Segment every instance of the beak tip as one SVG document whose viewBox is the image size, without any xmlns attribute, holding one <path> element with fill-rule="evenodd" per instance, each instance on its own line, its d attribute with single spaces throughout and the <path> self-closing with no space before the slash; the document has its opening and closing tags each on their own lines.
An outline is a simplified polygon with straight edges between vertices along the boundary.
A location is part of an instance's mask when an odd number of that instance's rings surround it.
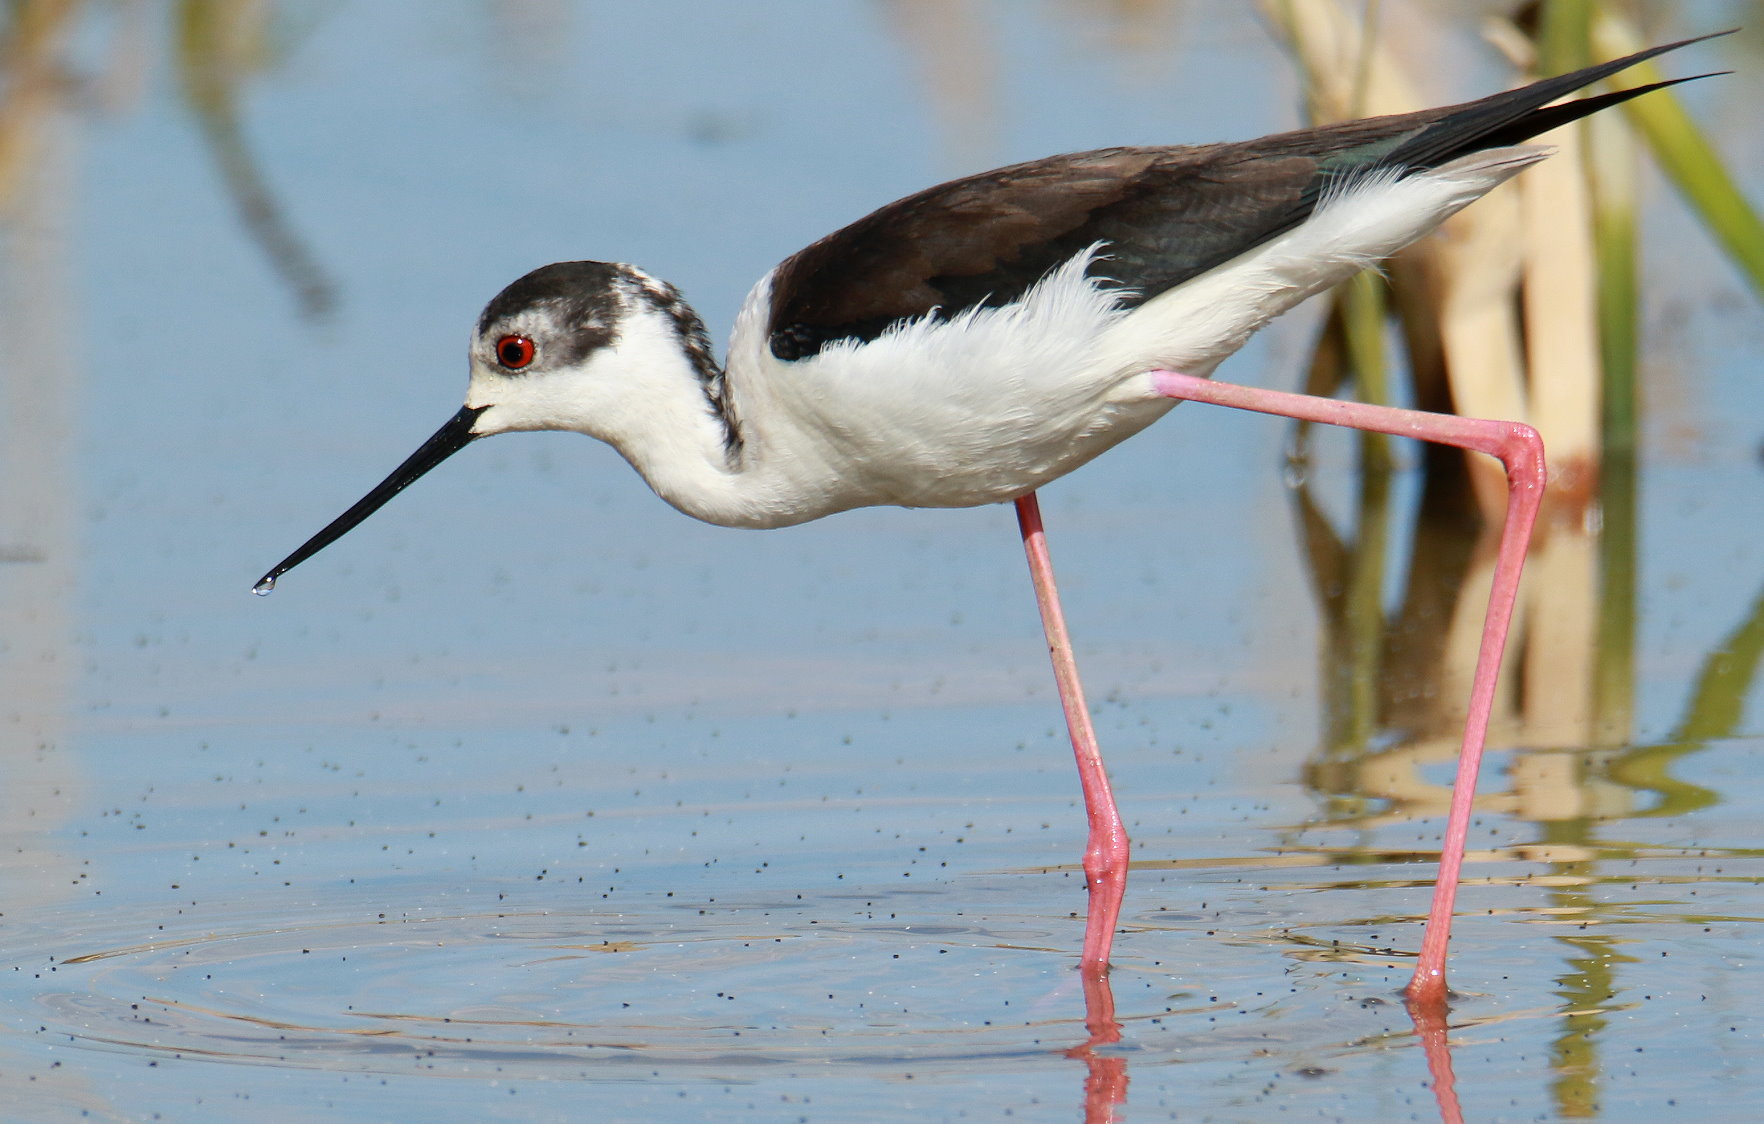
<svg viewBox="0 0 1764 1124">
<path fill-rule="evenodd" d="M 255 595 L 266 596 L 273 591 L 279 577 L 333 542 L 365 519 L 411 483 L 480 435 L 472 433 L 474 421 L 487 407 L 464 407 L 375 488 L 263 576 L 252 588 Z"/>
</svg>

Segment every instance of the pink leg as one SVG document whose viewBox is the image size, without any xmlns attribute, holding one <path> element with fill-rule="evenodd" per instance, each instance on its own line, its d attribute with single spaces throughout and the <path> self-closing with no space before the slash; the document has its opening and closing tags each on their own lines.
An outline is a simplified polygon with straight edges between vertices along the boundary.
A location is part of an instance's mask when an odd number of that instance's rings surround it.
<svg viewBox="0 0 1764 1124">
<path fill-rule="evenodd" d="M 1014 501 L 1068 729 L 1076 758 L 1089 826 L 1089 839 L 1083 862 L 1089 894 L 1089 907 L 1080 967 L 1087 975 L 1106 971 L 1124 894 L 1130 843 L 1113 797 L 1085 700 L 1055 583 L 1036 495 L 1032 492 Z"/>
<path fill-rule="evenodd" d="M 1496 680 L 1514 606 L 1519 578 L 1545 484 L 1544 450 L 1535 429 L 1520 423 L 1466 418 L 1231 385 L 1168 371 L 1151 372 L 1158 393 L 1168 396 L 1437 442 L 1496 456 L 1508 472 L 1509 500 L 1472 689 L 1437 881 L 1416 969 L 1406 994 L 1418 1003 L 1442 1008 L 1446 998 L 1445 963 L 1453 909 L 1472 810 L 1474 791 L 1492 709 Z"/>
</svg>

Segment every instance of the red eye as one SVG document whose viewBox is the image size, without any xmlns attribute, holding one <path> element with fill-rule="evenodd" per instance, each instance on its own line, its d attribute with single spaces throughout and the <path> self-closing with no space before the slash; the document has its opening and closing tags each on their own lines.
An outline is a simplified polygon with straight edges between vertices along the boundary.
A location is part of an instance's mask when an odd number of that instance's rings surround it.
<svg viewBox="0 0 1764 1124">
<path fill-rule="evenodd" d="M 506 369 L 517 370 L 527 367 L 535 358 L 536 348 L 532 341 L 524 336 L 509 335 L 501 338 L 496 343 L 495 352 L 498 360 Z"/>
</svg>

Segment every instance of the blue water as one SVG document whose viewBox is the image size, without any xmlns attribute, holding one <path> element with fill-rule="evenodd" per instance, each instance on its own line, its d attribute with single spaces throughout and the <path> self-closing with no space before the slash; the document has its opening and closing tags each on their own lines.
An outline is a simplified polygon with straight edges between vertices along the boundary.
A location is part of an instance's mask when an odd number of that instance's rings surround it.
<svg viewBox="0 0 1764 1124">
<path fill-rule="evenodd" d="M 1296 123 L 1292 69 L 1251 13 L 1229 5 L 546 3 L 402 5 L 71 6 L 42 49 L 71 79 L 7 89 L 41 96 L 0 144 L 0 193 L 0 474 L 0 825 L 9 889 L 0 911 L 0 1095 L 14 1119 L 1032 1119 L 1132 1119 L 1440 1119 L 1443 1109 L 1399 991 L 1420 935 L 1452 746 L 1440 731 L 1382 722 L 1349 764 L 1331 755 L 1326 648 L 1282 469 L 1283 427 L 1193 406 L 1043 494 L 1050 535 L 1113 778 L 1138 846 L 1113 980 L 1121 1037 L 1092 1045 L 1080 979 L 1082 812 L 1010 511 L 864 511 L 765 535 L 703 527 L 665 508 L 610 450 L 570 435 L 475 444 L 260 600 L 250 583 L 384 475 L 459 406 L 468 326 L 489 296 L 532 266 L 577 256 L 633 261 L 681 285 L 720 338 L 750 283 L 784 255 L 873 207 L 944 177 L 1063 149 L 1247 137 Z M 1762 581 L 1758 304 L 1662 187 L 1649 181 L 1644 332 L 1650 407 L 1642 473 L 1634 721 L 1620 745 L 1596 745 L 1534 720 L 1497 724 L 1454 945 L 1451 1055 L 1466 1119 L 1641 1119 L 1694 1109 L 1737 1120 L 1758 1101 L 1759 815 L 1764 689 L 1733 656 Z M 208 29 L 239 15 L 222 99 L 273 219 L 250 228 L 190 100 L 176 18 Z M 1738 69 L 1689 93 L 1746 184 L 1757 184 L 1755 35 L 1705 47 L 1683 70 Z M 1222 372 L 1249 383 L 1295 387 L 1315 323 L 1294 315 Z M 1352 443 L 1325 440 L 1309 477 L 1339 529 L 1353 512 Z M 1502 70 L 1483 54 L 1437 85 L 1440 98 L 1480 93 Z M 1686 4 L 1658 39 L 1729 25 L 1728 4 Z M 1419 501 L 1413 453 L 1400 452 L 1398 521 Z M 1476 52 L 1465 32 L 1426 43 Z"/>
</svg>

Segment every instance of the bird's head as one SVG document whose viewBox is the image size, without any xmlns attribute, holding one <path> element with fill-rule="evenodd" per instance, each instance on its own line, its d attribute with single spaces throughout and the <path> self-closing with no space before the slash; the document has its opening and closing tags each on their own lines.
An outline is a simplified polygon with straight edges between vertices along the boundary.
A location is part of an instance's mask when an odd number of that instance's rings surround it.
<svg viewBox="0 0 1764 1124">
<path fill-rule="evenodd" d="M 663 378 L 664 363 L 648 361 L 671 353 L 673 357 L 708 362 L 709 351 L 696 317 L 671 287 L 625 264 L 582 261 L 551 264 L 530 272 L 500 292 L 480 314 L 470 346 L 470 382 L 464 406 L 383 482 L 270 571 L 254 588 L 268 594 L 279 576 L 341 537 L 413 482 L 477 438 L 513 431 L 574 430 L 618 444 L 649 396 L 646 380 Z"/>
<path fill-rule="evenodd" d="M 550 264 L 527 274 L 500 292 L 480 314 L 469 348 L 470 380 L 464 409 L 475 412 L 469 436 L 473 438 L 511 431 L 574 430 L 605 438 L 608 418 L 616 420 L 632 390 L 619 352 L 628 351 L 634 329 L 641 332 L 642 285 L 648 278 L 626 265 L 586 261 Z"/>
</svg>

